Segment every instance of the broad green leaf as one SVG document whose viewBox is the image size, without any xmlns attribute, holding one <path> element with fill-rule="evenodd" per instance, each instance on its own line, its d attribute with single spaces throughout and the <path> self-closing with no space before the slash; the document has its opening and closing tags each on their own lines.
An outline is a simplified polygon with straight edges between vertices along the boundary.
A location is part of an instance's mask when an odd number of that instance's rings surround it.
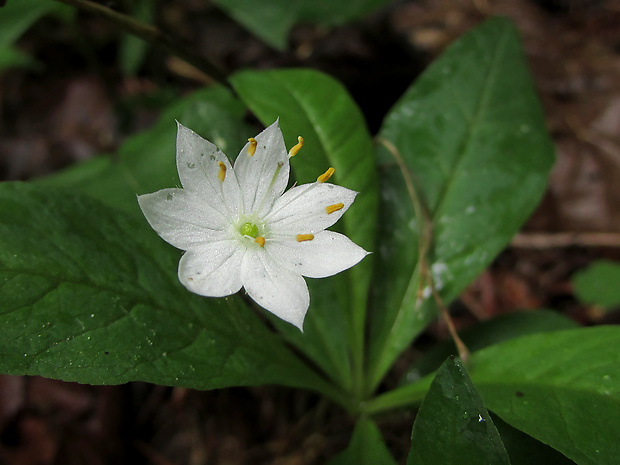
<svg viewBox="0 0 620 465">
<path fill-rule="evenodd" d="M 305 141 L 303 149 L 291 161 L 298 183 L 312 182 L 330 166 L 336 169 L 331 181 L 359 192 L 354 204 L 346 213 L 338 227 L 355 242 L 369 251 L 373 250 L 378 194 L 371 140 L 361 112 L 347 92 L 337 81 L 317 71 L 301 69 L 260 72 L 242 72 L 232 77 L 231 82 L 241 98 L 266 126 L 278 118 L 288 147 L 296 144 L 298 135 L 302 135 Z M 312 302 L 306 321 L 303 339 L 296 334 L 289 334 L 291 342 L 299 346 L 334 378 L 348 385 L 349 357 L 347 350 L 347 335 L 360 370 L 364 330 L 364 324 L 372 262 L 372 256 L 368 256 L 359 265 L 335 277 L 319 280 L 309 280 Z"/>
<path fill-rule="evenodd" d="M 36 375 L 91 384 L 116 384 L 134 380 L 204 389 L 228 386 L 273 383 L 322 389 L 323 381 L 286 348 L 280 337 L 269 331 L 256 314 L 248 309 L 238 297 L 219 299 L 203 298 L 188 292 L 178 283 L 177 272 L 179 252 L 166 244 L 153 232 L 146 222 L 75 192 L 21 183 L 0 183 L 0 325 L 3 329 L 0 345 L 0 371 L 7 374 Z"/>
<path fill-rule="evenodd" d="M 75 189 L 88 194 L 110 205 L 141 216 L 136 200 L 136 194 L 142 194 L 180 185 L 176 169 L 176 126 L 175 119 L 219 146 L 232 160 L 250 136 L 255 135 L 255 131 L 243 122 L 244 106 L 222 87 L 214 87 L 196 92 L 168 108 L 152 128 L 127 140 L 116 157 L 101 157 L 75 166 L 50 178 L 39 180 L 42 184 Z"/>
<path fill-rule="evenodd" d="M 575 328 L 579 325 L 573 320 L 556 312 L 548 310 L 539 310 L 535 311 L 526 311 L 502 315 L 479 324 L 470 329 L 460 332 L 460 337 L 472 353 L 492 345 L 511 339 L 531 334 Z M 432 348 L 421 356 L 410 368 L 404 378 L 407 383 L 411 383 L 436 370 L 447 357 L 459 354 L 453 342 L 449 340 Z"/>
<path fill-rule="evenodd" d="M 54 9 L 66 7 L 50 0 L 9 0 L 5 6 L 0 9 L 0 48 L 4 48 L 11 44 L 16 40 L 35 22 L 44 15 Z"/>
<path fill-rule="evenodd" d="M 148 43 L 134 35 L 126 34 L 122 39 L 119 50 L 119 58 L 121 68 L 126 75 L 135 75 L 140 69 L 143 63 L 149 46 Z M 141 22 L 148 24 L 152 23 L 155 13 L 155 4 L 154 0 L 135 0 L 131 2 L 132 6 L 132 16 Z"/>
<path fill-rule="evenodd" d="M 28 28 L 40 18 L 51 11 L 68 8 L 67 6 L 50 0 L 10 0 L 7 4 L 0 9 L 0 72 L 5 69 L 16 66 L 31 66 L 35 63 L 28 56 L 13 48 L 12 45 Z"/>
<path fill-rule="evenodd" d="M 471 372 L 472 378 L 487 407 L 509 424 L 556 449 L 580 465 L 606 465 L 617 464 L 620 457 L 620 442 L 617 435 L 620 430 L 620 352 L 617 345 L 620 340 L 620 326 L 601 326 L 533 335 L 509 341 L 483 350 L 473 356 Z"/>
<path fill-rule="evenodd" d="M 576 322 L 558 313 L 547 310 L 539 310 L 534 312 L 530 311 L 504 315 L 479 324 L 472 328 L 461 332 L 459 335 L 470 351 L 474 353 L 488 346 L 526 335 L 569 329 L 578 327 Z M 370 412 L 377 412 L 407 405 L 417 405 L 423 398 L 432 380 L 431 374 L 451 355 L 456 355 L 457 351 L 452 341 L 446 341 L 425 352 L 419 359 L 415 361 L 402 379 L 402 386 L 387 392 L 370 401 L 372 406 Z"/>
<path fill-rule="evenodd" d="M 617 439 L 620 423 L 620 354 L 618 347 L 620 326 L 598 326 L 531 335 L 488 347 L 473 355 L 470 364 L 471 377 L 487 408 L 511 425 L 557 450 L 580 465 L 599 465 L 616 464 L 620 455 L 620 443 Z M 370 414 L 388 409 L 417 404 L 430 384 L 430 375 L 420 381 L 387 393 L 370 402 L 367 409 Z"/>
<path fill-rule="evenodd" d="M 604 309 L 611 309 L 620 306 L 620 263 L 603 260 L 595 262 L 585 269 L 575 274 L 572 281 L 577 298 L 583 302 L 596 305 Z"/>
<path fill-rule="evenodd" d="M 262 0 L 259 7 L 253 0 L 214 0 L 214 2 L 255 35 L 273 47 L 279 49 L 286 48 L 288 35 L 294 24 L 310 22 L 327 26 L 341 24 L 361 17 L 389 1 L 390 0 L 356 0 L 344 2 L 317 2 L 313 0 L 299 0 L 292 2 L 285 0 Z"/>
<path fill-rule="evenodd" d="M 353 432 L 349 446 L 341 453 L 328 462 L 328 465 L 396 465 L 396 462 L 387 448 L 383 440 L 381 433 L 374 422 L 367 418 L 362 418 L 357 423 Z"/>
<path fill-rule="evenodd" d="M 559 452 L 544 444 L 521 431 L 509 425 L 495 415 L 491 415 L 494 423 L 500 435 L 509 457 L 511 465 L 574 465 L 575 462 L 567 458 Z"/>
<path fill-rule="evenodd" d="M 415 420 L 412 433 L 412 442 L 407 465 L 458 465 L 511 465 L 508 456 L 498 432 L 480 397 L 461 362 L 453 359 L 447 359 L 438 371 L 422 404 Z"/>
<path fill-rule="evenodd" d="M 388 114 L 380 132 L 378 154 L 381 166 L 381 211 L 374 302 L 371 323 L 371 378 L 373 386 L 377 385 L 398 355 L 436 315 L 433 299 L 418 297 L 420 275 L 418 251 L 419 232 L 427 226 L 423 217 L 417 218 L 404 179 L 409 176 L 420 200 L 426 207 L 432 228 L 432 241 L 427 261 L 435 283 L 447 304 L 486 267 L 509 241 L 535 207 L 544 191 L 547 175 L 554 159 L 553 150 L 515 28 L 509 20 L 492 18 L 456 42 L 425 71 Z M 430 297 L 428 285 L 423 295 Z"/>
</svg>

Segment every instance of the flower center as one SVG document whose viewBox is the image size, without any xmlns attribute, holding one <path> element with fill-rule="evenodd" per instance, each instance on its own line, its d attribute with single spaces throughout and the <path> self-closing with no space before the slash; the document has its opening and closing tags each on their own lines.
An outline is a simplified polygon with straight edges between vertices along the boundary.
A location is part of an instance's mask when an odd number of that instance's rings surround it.
<svg viewBox="0 0 620 465">
<path fill-rule="evenodd" d="M 258 228 L 255 224 L 248 222 L 243 224 L 242 224 L 239 230 L 240 234 L 244 236 L 249 236 L 253 238 L 257 237 L 259 233 L 259 229 Z"/>
</svg>

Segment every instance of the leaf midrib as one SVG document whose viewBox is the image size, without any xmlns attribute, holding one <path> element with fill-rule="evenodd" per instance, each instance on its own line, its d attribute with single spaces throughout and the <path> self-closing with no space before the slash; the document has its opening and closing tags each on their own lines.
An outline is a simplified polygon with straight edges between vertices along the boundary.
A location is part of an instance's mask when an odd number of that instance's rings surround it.
<svg viewBox="0 0 620 465">
<path fill-rule="evenodd" d="M 456 178 L 457 173 L 467 151 L 467 148 L 473 138 L 474 131 L 473 128 L 478 120 L 481 116 L 484 107 L 484 103 L 488 98 L 489 90 L 490 86 L 488 84 L 492 75 L 495 75 L 500 53 L 508 36 L 505 32 L 501 41 L 498 41 L 489 67 L 489 71 L 485 79 L 483 91 L 480 96 L 475 114 L 469 121 L 466 138 L 463 144 L 463 148 L 456 159 L 445 186 L 440 196 L 431 221 L 434 222 L 443 205 L 446 200 L 448 193 Z M 403 295 L 399 309 L 394 318 L 387 334 L 388 338 L 394 331 L 394 325 L 401 319 L 401 315 L 407 311 L 405 304 L 409 299 L 412 292 L 416 293 L 419 280 L 416 273 L 419 267 L 419 261 L 413 269 L 411 278 Z M 382 367 L 384 358 L 387 348 L 386 339 L 382 343 L 381 355 L 375 365 L 377 367 Z M 398 169 L 401 170 L 399 165 Z"/>
</svg>

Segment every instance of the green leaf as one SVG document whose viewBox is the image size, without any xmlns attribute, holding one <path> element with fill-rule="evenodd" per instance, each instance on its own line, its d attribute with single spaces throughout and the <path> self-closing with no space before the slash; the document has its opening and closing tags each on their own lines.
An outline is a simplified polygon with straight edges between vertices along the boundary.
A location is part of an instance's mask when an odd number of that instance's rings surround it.
<svg viewBox="0 0 620 465">
<path fill-rule="evenodd" d="M 387 448 L 379 430 L 374 422 L 367 418 L 361 418 L 356 425 L 349 446 L 341 453 L 328 462 L 328 465 L 396 465 L 396 462 Z"/>
<path fill-rule="evenodd" d="M 550 447 L 538 441 L 521 431 L 512 427 L 495 415 L 491 415 L 495 425 L 501 437 L 510 459 L 511 465 L 574 465 L 574 462 Z"/>
<path fill-rule="evenodd" d="M 535 311 L 526 311 L 502 315 L 487 321 L 482 322 L 472 328 L 462 331 L 459 335 L 471 353 L 476 352 L 488 346 L 526 335 L 574 328 L 579 326 L 575 321 L 554 311 L 546 310 L 539 310 Z M 448 356 L 459 354 L 453 342 L 449 340 L 432 348 L 421 356 L 410 368 L 404 378 L 409 383 L 419 379 L 426 375 L 435 371 Z"/>
<path fill-rule="evenodd" d="M 572 281 L 577 298 L 583 302 L 596 305 L 604 309 L 611 309 L 620 306 L 620 263 L 605 260 L 601 260 L 593 263 L 587 268 L 575 274 Z"/>
<path fill-rule="evenodd" d="M 141 68 L 145 58 L 149 45 L 148 43 L 134 35 L 126 34 L 122 39 L 119 50 L 119 57 L 121 69 L 125 75 L 135 75 Z M 136 0 L 132 2 L 132 15 L 138 20 L 143 23 L 149 24 L 153 21 L 155 14 L 155 4 L 153 0 Z"/>
<path fill-rule="evenodd" d="M 381 165 L 381 211 L 374 302 L 371 323 L 371 376 L 373 386 L 377 385 L 398 355 L 437 314 L 433 299 L 418 297 L 420 271 L 418 254 L 419 232 L 427 226 L 423 217 L 417 218 L 404 178 L 410 176 L 415 191 L 427 209 L 432 228 L 432 241 L 427 262 L 436 285 L 447 304 L 486 267 L 509 241 L 537 204 L 544 191 L 547 175 L 554 159 L 553 150 L 516 30 L 509 20 L 492 18 L 454 43 L 412 86 L 389 113 L 380 132 L 379 158 Z M 423 296 L 431 295 L 428 287 Z"/>
<path fill-rule="evenodd" d="M 69 187 L 90 195 L 105 203 L 142 217 L 136 201 L 136 195 L 153 192 L 165 187 L 172 187 L 180 185 L 176 168 L 176 126 L 175 119 L 219 146 L 229 157 L 234 158 L 250 136 L 255 135 L 253 130 L 243 122 L 245 107 L 223 87 L 213 87 L 196 92 L 167 109 L 152 128 L 128 139 L 115 157 L 101 157 L 75 166 L 51 177 L 37 181 L 42 184 L 60 187 Z"/>
<path fill-rule="evenodd" d="M 324 383 L 283 344 L 238 297 L 218 299 L 200 297 L 185 290 L 177 280 L 179 252 L 166 244 L 153 232 L 146 222 L 75 192 L 19 183 L 5 183 L 0 185 L 0 323 L 3 329 L 0 345 L 0 371 L 7 374 L 35 375 L 94 384 L 115 384 L 136 380 L 202 389 L 239 385 L 273 383 L 322 389 Z"/>
<path fill-rule="evenodd" d="M 35 67 L 36 62 L 27 55 L 9 46 L 3 47 L 0 46 L 0 72 L 6 69 L 16 67 Z"/>
<path fill-rule="evenodd" d="M 60 11 L 69 7 L 49 0 L 11 0 L 4 7 L 0 8 L 0 72 L 5 69 L 17 66 L 33 66 L 35 62 L 26 55 L 12 47 L 13 43 L 34 23 L 43 16 L 51 11 L 59 10 Z"/>
<path fill-rule="evenodd" d="M 16 40 L 35 22 L 41 17 L 50 11 L 59 7 L 58 3 L 48 0 L 10 0 L 5 6 L 0 9 L 0 48 L 4 48 L 11 44 Z"/>
<path fill-rule="evenodd" d="M 302 135 L 305 141 L 303 150 L 291 161 L 297 181 L 301 183 L 312 182 L 330 166 L 335 167 L 334 182 L 359 192 L 355 202 L 344 216 L 339 228 L 356 243 L 368 250 L 373 251 L 378 193 L 371 140 L 361 112 L 345 89 L 335 80 L 320 72 L 302 69 L 260 72 L 242 72 L 232 77 L 231 82 L 241 98 L 266 126 L 278 118 L 288 147 L 296 144 L 298 135 Z M 347 352 L 347 335 L 360 371 L 366 309 L 371 271 L 372 255 L 350 270 L 328 279 L 309 281 L 312 299 L 302 339 L 298 334 L 290 334 L 290 341 L 303 349 L 326 371 L 345 386 L 349 385 L 349 356 Z"/>
<path fill-rule="evenodd" d="M 311 22 L 326 26 L 340 24 L 359 18 L 389 1 L 390 0 L 358 0 L 343 2 L 317 2 L 313 0 L 299 0 L 292 2 L 285 0 L 262 0 L 259 7 L 253 0 L 214 0 L 214 2 L 255 35 L 273 47 L 279 49 L 286 48 L 288 34 L 294 25 L 301 22 Z"/>
<path fill-rule="evenodd" d="M 472 379 L 481 394 L 486 406 L 506 422 L 559 451 L 580 465 L 605 465 L 617 464 L 620 457 L 620 443 L 617 438 L 620 427 L 620 353 L 617 346 L 620 339 L 620 326 L 601 326 L 534 335 L 512 340 L 483 350 L 472 357 Z"/>
<path fill-rule="evenodd" d="M 503 464 L 510 465 L 509 459 L 499 434 L 482 402 L 465 369 L 459 360 L 447 359 L 439 370 L 420 408 L 413 427 L 411 449 L 407 461 L 407 465 L 444 464 L 472 465 Z"/>
</svg>

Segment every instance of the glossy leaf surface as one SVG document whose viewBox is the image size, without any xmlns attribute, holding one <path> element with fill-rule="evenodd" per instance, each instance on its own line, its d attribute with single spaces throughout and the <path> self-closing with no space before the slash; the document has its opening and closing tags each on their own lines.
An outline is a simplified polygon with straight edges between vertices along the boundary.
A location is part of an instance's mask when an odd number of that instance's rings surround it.
<svg viewBox="0 0 620 465">
<path fill-rule="evenodd" d="M 329 181 L 359 192 L 354 203 L 334 229 L 339 230 L 368 251 L 373 250 L 378 198 L 376 175 L 371 140 L 360 110 L 343 87 L 332 78 L 316 71 L 299 69 L 258 72 L 242 72 L 232 77 L 231 81 L 241 98 L 266 126 L 279 118 L 287 147 L 293 146 L 301 134 L 304 138 L 304 147 L 291 161 L 297 183 L 313 182 L 330 166 L 335 168 L 335 173 Z M 350 372 L 346 337 L 359 339 L 350 343 L 355 347 L 361 347 L 371 270 L 372 256 L 368 256 L 352 269 L 332 278 L 309 281 L 312 299 L 302 340 L 298 335 L 291 335 L 291 343 L 297 344 L 331 375 L 348 384 L 346 373 Z"/>
<path fill-rule="evenodd" d="M 515 28 L 507 19 L 491 19 L 462 37 L 428 68 L 388 114 L 381 129 L 378 155 L 381 166 L 381 208 L 375 302 L 371 327 L 371 372 L 373 384 L 378 383 L 395 358 L 428 323 L 437 314 L 427 285 L 419 286 L 418 249 L 419 233 L 427 224 L 423 216 L 417 218 L 407 187 L 413 188 L 426 209 L 432 230 L 432 239 L 427 260 L 430 273 L 444 300 L 448 302 L 479 274 L 509 241 L 537 204 L 545 188 L 547 175 L 554 159 L 553 150 Z M 407 186 L 405 178 L 410 178 L 411 185 Z"/>
<path fill-rule="evenodd" d="M 413 427 L 411 448 L 406 465 L 433 465 L 438 464 L 453 465 L 511 465 L 498 432 L 492 420 L 461 362 L 454 359 L 447 359 L 438 371 L 420 408 Z"/>
<path fill-rule="evenodd" d="M 204 389 L 235 385 L 275 383 L 313 387 L 323 385 L 283 344 L 238 297 L 210 299 L 191 294 L 178 283 L 177 268 L 180 253 L 163 242 L 150 228 L 147 223 L 75 192 L 19 183 L 0 183 L 0 321 L 3 331 L 0 341 L 0 369 L 2 373 L 36 375 L 91 384 L 116 384 L 134 380 Z"/>
<path fill-rule="evenodd" d="M 616 464 L 620 455 L 620 444 L 617 433 L 620 429 L 620 352 L 617 345 L 620 340 L 620 326 L 601 326 L 534 335 L 513 340 L 487 348 L 474 355 L 472 362 L 472 379 L 482 396 L 487 407 L 508 423 L 556 449 L 580 465 L 597 465 Z"/>
<path fill-rule="evenodd" d="M 532 334 L 576 328 L 578 324 L 573 320 L 559 313 L 548 310 L 537 310 L 520 312 L 502 315 L 480 323 L 469 329 L 460 332 L 459 335 L 468 348 L 470 352 L 474 353 L 488 346 L 512 339 Z M 449 340 L 432 348 L 424 353 L 411 367 L 404 378 L 409 384 L 438 369 L 442 362 L 451 355 L 459 355 L 453 342 Z"/>
</svg>

